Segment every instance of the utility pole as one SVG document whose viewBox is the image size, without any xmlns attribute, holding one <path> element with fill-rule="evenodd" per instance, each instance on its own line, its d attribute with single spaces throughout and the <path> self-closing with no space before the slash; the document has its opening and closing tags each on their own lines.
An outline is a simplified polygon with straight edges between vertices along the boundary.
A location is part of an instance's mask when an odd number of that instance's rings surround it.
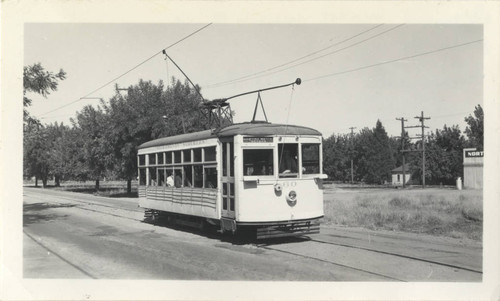
<svg viewBox="0 0 500 301">
<path fill-rule="evenodd" d="M 423 188 L 425 188 L 425 131 L 424 133 L 425 128 L 429 128 L 424 125 L 424 120 L 429 119 L 431 118 L 429 117 L 424 117 L 424 113 L 425 112 L 421 111 L 421 116 L 417 116 L 413 118 L 419 119 L 419 120 L 421 124 L 422 136 L 422 180 Z"/>
<path fill-rule="evenodd" d="M 354 133 L 353 130 L 357 128 L 355 127 L 351 127 L 349 128 L 351 131 L 351 142 L 350 140 L 351 148 L 351 183 L 352 185 L 354 181 L 353 180 L 353 166 L 352 151 L 353 141 L 353 137 Z"/>
<path fill-rule="evenodd" d="M 404 170 L 405 158 L 404 153 L 409 152 L 422 152 L 422 187 L 425 188 L 425 128 L 429 128 L 424 124 L 424 120 L 431 118 L 429 117 L 424 117 L 424 112 L 422 111 L 420 116 L 413 117 L 420 120 L 421 125 L 415 126 L 404 126 L 404 122 L 404 118 L 396 118 L 397 120 L 401 120 L 402 124 L 402 132 L 401 136 L 402 142 L 402 148 L 401 152 L 403 153 L 403 181 L 405 181 L 405 168 Z M 412 149 L 404 150 L 404 143 L 403 139 L 404 135 L 404 128 L 421 128 L 422 134 L 415 137 L 409 137 L 409 139 L 421 139 L 422 143 L 422 150 L 410 150 Z"/>
<path fill-rule="evenodd" d="M 424 112 L 422 111 L 420 116 L 413 117 L 420 120 L 421 125 L 417 126 L 410 126 L 405 128 L 421 128 L 422 133 L 420 137 L 422 142 L 422 185 L 424 189 L 425 187 L 425 131 L 424 133 L 425 129 L 429 127 L 425 126 L 424 121 L 430 119 L 430 117 L 424 117 Z"/>
<path fill-rule="evenodd" d="M 403 188 L 407 187 L 406 186 L 405 171 L 405 154 L 403 151 L 405 147 L 404 142 L 405 135 L 405 131 L 404 122 L 407 121 L 404 117 L 400 117 L 402 118 L 396 118 L 396 120 L 400 120 L 401 122 L 401 141 L 402 159 L 402 164 L 403 182 Z"/>
</svg>

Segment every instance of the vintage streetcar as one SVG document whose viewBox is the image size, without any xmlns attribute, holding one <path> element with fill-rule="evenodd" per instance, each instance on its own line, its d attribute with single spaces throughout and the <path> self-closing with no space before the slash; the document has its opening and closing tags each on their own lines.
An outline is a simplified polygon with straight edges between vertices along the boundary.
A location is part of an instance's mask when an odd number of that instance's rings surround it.
<svg viewBox="0 0 500 301">
<path fill-rule="evenodd" d="M 225 127 L 157 139 L 139 145 L 138 153 L 139 205 L 146 209 L 146 218 L 154 220 L 162 216 L 171 221 L 195 225 L 214 225 L 222 232 L 236 232 L 255 233 L 257 239 L 318 233 L 320 220 L 323 216 L 323 198 L 322 183 L 326 176 L 322 172 L 322 137 L 319 131 L 306 127 L 253 121 L 247 123 L 233 124 Z"/>
</svg>

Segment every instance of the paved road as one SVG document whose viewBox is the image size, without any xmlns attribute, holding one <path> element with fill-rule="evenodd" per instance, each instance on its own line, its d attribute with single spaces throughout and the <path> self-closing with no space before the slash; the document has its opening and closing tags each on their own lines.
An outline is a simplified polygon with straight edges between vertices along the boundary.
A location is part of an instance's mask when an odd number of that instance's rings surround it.
<svg viewBox="0 0 500 301">
<path fill-rule="evenodd" d="M 233 242 L 219 235 L 153 225 L 142 222 L 143 210 L 137 207 L 137 200 L 132 198 L 106 198 L 46 189 L 24 188 L 24 278 L 59 278 L 138 279 L 255 280 L 360 281 L 482 281 L 482 249 L 480 245 L 463 243 L 453 240 L 397 233 L 367 231 L 359 229 L 322 228 L 321 233 L 307 238 L 244 243 Z"/>
</svg>

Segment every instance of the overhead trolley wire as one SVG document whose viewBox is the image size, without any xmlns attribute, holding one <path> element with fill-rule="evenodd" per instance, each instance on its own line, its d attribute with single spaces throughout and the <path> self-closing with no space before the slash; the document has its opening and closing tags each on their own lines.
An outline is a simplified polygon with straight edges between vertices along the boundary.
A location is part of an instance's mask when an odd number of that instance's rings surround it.
<svg viewBox="0 0 500 301">
<path fill-rule="evenodd" d="M 68 106 L 73 104 L 89 96 L 107 86 L 139 67 L 155 57 L 160 54 L 164 51 L 178 44 L 183 41 L 199 32 L 212 24 L 211 22 L 188 35 L 168 46 L 162 49 L 143 61 L 115 78 L 111 80 L 89 93 L 67 104 L 42 114 L 39 116 L 44 116 L 48 114 Z"/>
<path fill-rule="evenodd" d="M 316 77 L 304 80 L 303 82 L 316 80 L 328 77 L 340 75 L 353 72 L 370 68 L 379 66 L 396 62 L 400 61 L 414 58 L 431 54 L 447 50 L 461 47 L 483 41 L 483 39 L 480 39 L 468 42 L 450 46 L 425 52 L 409 56 L 399 58 L 387 61 L 377 63 L 369 65 L 343 71 L 329 74 Z"/>
<path fill-rule="evenodd" d="M 208 85 L 204 88 L 216 86 L 220 86 L 238 81 L 239 80 L 247 78 L 267 72 L 271 71 L 276 69 L 298 61 L 316 54 L 325 50 L 341 44 L 353 39 L 377 28 L 385 24 L 379 24 L 375 26 L 361 32 L 355 35 L 331 45 L 315 51 L 298 58 L 264 70 L 244 76 L 235 79 Z"/>
</svg>

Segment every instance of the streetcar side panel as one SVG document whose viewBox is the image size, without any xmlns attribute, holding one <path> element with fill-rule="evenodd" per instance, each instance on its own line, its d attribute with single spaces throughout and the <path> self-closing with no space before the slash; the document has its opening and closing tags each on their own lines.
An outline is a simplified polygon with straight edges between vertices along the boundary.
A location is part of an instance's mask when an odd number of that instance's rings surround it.
<svg viewBox="0 0 500 301">
<path fill-rule="evenodd" d="M 148 209 L 215 219 L 220 219 L 220 205 L 221 201 L 220 190 L 220 163 L 217 159 L 220 154 L 220 142 L 215 138 L 210 139 L 193 141 L 168 145 L 163 145 L 140 149 L 138 153 L 139 179 L 139 206 Z"/>
</svg>

